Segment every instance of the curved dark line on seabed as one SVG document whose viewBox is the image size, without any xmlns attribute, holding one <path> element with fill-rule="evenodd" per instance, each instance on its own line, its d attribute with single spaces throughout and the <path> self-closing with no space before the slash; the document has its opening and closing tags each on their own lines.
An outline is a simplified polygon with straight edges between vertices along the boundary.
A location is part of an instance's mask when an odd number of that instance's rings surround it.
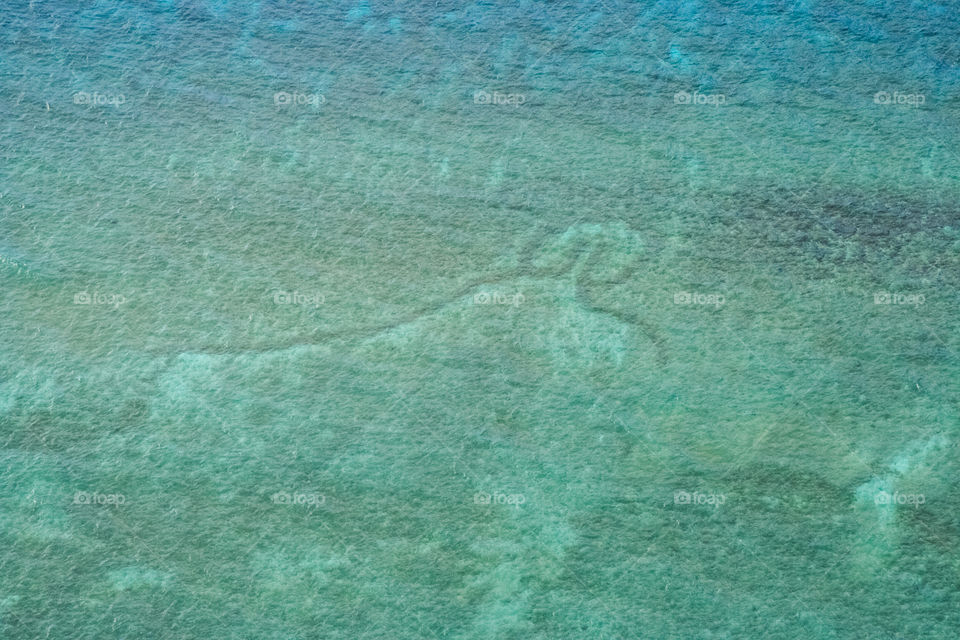
<svg viewBox="0 0 960 640">
<path fill-rule="evenodd" d="M 207 347 L 178 349 L 177 353 L 200 353 L 214 355 L 226 355 L 261 354 L 301 347 L 322 346 L 331 341 L 370 338 L 382 333 L 413 322 L 440 311 L 452 301 L 465 296 L 482 284 L 524 275 L 540 278 L 555 278 L 571 271 L 585 252 L 585 246 L 574 247 L 572 255 L 556 267 L 537 269 L 532 264 L 536 241 L 549 239 L 549 232 L 543 232 L 531 243 L 522 248 L 521 265 L 471 280 L 445 299 L 409 313 L 402 317 L 368 327 L 354 328 L 311 334 L 312 340 L 297 338 L 277 344 L 251 348 Z M 617 310 L 599 305 L 592 300 L 589 294 L 591 287 L 600 284 L 607 286 L 622 284 L 631 279 L 640 265 L 636 257 L 630 266 L 624 268 L 622 274 L 616 280 L 600 282 L 580 273 L 574 284 L 575 298 L 579 304 L 589 311 L 610 316 L 622 323 L 635 327 L 655 346 L 657 366 L 665 367 L 669 361 L 665 337 L 658 327 L 634 313 Z M 163 355 L 170 355 L 169 351 L 164 351 Z M 602 248 L 598 250 L 602 253 L 607 250 Z"/>
</svg>

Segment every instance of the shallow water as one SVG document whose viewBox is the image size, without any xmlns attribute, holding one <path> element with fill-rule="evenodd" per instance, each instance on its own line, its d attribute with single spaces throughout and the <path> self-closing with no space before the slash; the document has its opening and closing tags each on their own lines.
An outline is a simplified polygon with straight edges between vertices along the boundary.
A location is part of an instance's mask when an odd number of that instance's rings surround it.
<svg viewBox="0 0 960 640">
<path fill-rule="evenodd" d="M 955 638 L 960 624 L 958 352 L 960 16 L 953 4 L 783 2 L 386 4 L 82 1 L 6 6 L 0 17 L 0 630 L 3 638 Z"/>
</svg>

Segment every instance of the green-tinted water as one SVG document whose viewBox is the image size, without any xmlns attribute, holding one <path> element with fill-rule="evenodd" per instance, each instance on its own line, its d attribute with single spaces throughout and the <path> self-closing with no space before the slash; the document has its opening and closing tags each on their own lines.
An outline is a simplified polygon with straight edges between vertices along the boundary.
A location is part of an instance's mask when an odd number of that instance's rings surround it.
<svg viewBox="0 0 960 640">
<path fill-rule="evenodd" d="M 169 3 L 144 6 L 109 1 L 12 6 L 0 20 L 0 632 L 4 638 L 950 638 L 960 629 L 957 292 L 958 282 L 956 19 L 950 6 L 747 3 L 454 5 Z"/>
</svg>

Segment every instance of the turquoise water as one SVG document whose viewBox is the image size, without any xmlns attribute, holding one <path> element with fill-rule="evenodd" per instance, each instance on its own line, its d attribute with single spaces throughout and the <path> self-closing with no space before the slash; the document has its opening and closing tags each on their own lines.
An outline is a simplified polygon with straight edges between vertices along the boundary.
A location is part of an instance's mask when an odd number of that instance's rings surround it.
<svg viewBox="0 0 960 640">
<path fill-rule="evenodd" d="M 58 1 L 2 4 L 0 37 L 0 638 L 63 638 L 459 638 L 956 638 L 960 631 L 960 441 L 958 305 L 960 301 L 960 11 L 955 3 L 835 2 L 325 3 Z"/>
</svg>

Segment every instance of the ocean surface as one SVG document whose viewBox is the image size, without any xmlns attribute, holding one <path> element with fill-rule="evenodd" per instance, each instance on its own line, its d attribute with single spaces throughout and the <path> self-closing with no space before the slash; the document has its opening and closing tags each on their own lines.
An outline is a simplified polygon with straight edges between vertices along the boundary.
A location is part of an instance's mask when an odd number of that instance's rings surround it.
<svg viewBox="0 0 960 640">
<path fill-rule="evenodd" d="M 538 2 L 4 0 L 0 2 L 0 637 L 5 640 L 612 639 L 956 639 L 960 628 L 960 3 L 951 2 L 717 0 Z"/>
</svg>

